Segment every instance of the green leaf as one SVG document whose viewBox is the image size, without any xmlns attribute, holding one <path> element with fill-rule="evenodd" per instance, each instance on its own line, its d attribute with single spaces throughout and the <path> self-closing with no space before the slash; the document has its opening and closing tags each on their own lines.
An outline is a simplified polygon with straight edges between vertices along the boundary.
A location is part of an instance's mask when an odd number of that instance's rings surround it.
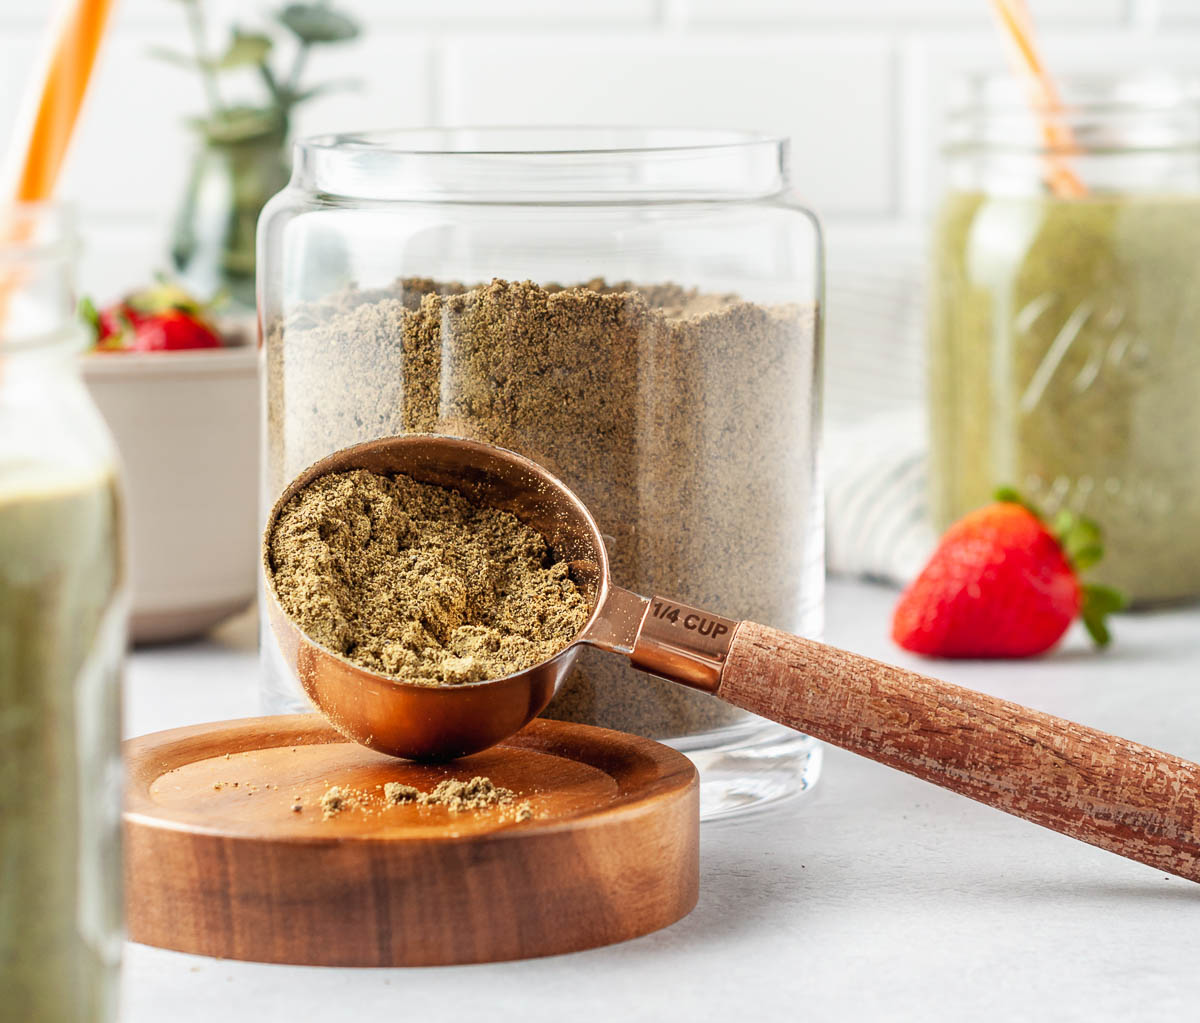
<svg viewBox="0 0 1200 1023">
<path fill-rule="evenodd" d="M 1025 498 L 1014 486 L 1000 486 L 993 492 L 993 498 L 996 502 L 1017 504 L 1023 507 L 1037 518 L 1042 519 L 1043 517 L 1039 509 Z"/>
<path fill-rule="evenodd" d="M 1100 546 L 1101 536 L 1100 528 L 1093 520 L 1083 517 L 1072 517 L 1068 521 L 1068 527 L 1061 537 L 1064 548 L 1069 558 L 1074 560 L 1078 552 L 1091 548 Z"/>
<path fill-rule="evenodd" d="M 1019 492 L 1014 488 L 1010 486 L 1001 486 L 994 491 L 993 495 L 994 501 L 1005 503 L 1014 503 L 1023 505 L 1024 501 Z"/>
<path fill-rule="evenodd" d="M 320 4 L 310 3 L 296 3 L 288 5 L 276 14 L 277 19 L 303 43 L 311 44 L 343 42 L 357 37 L 360 31 L 357 22 L 349 16 Z"/>
<path fill-rule="evenodd" d="M 1083 587 L 1084 599 L 1088 606 L 1104 614 L 1113 613 L 1124 610 L 1127 605 L 1127 600 L 1123 593 L 1115 588 L 1097 584 L 1090 584 Z"/>
<path fill-rule="evenodd" d="M 1060 509 L 1055 515 L 1051 525 L 1051 529 L 1060 540 L 1062 542 L 1075 525 L 1076 519 L 1073 513 L 1066 509 Z"/>
<path fill-rule="evenodd" d="M 1095 521 L 1087 517 L 1062 509 L 1055 516 L 1052 529 L 1066 557 L 1076 571 L 1081 572 L 1093 566 L 1102 559 L 1104 552 L 1101 529 Z"/>
<path fill-rule="evenodd" d="M 147 48 L 147 54 L 153 58 L 177 66 L 181 66 L 194 69 L 209 66 L 208 62 L 201 62 L 191 55 L 166 47 L 156 45 Z"/>
<path fill-rule="evenodd" d="M 1109 614 L 1122 610 L 1126 605 L 1126 600 L 1123 594 L 1110 587 L 1092 584 L 1083 587 L 1082 619 L 1089 634 L 1099 648 L 1106 647 L 1111 641 L 1111 634 L 1108 628 L 1106 619 Z"/>
<path fill-rule="evenodd" d="M 1086 629 L 1096 646 L 1100 648 L 1106 648 L 1111 642 L 1111 633 L 1103 616 L 1099 616 L 1085 613 L 1082 617 Z"/>
<path fill-rule="evenodd" d="M 96 336 L 99 336 L 100 327 L 99 312 L 93 301 L 87 296 L 83 296 L 78 300 L 77 311 L 79 316 L 83 323 L 88 326 L 94 331 Z"/>
<path fill-rule="evenodd" d="M 1082 547 L 1068 553 L 1068 558 L 1077 572 L 1084 572 L 1102 560 L 1104 551 L 1102 546 L 1097 543 Z"/>
<path fill-rule="evenodd" d="M 272 48 L 271 38 L 259 33 L 246 33 L 235 27 L 228 47 L 225 52 L 215 63 L 221 69 L 229 69 L 259 65 L 264 63 Z"/>
</svg>

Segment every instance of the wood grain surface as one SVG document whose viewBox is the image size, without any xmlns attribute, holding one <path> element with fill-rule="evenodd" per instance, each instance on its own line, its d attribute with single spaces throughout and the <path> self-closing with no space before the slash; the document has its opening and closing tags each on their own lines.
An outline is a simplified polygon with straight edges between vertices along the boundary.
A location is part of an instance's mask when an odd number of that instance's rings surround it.
<svg viewBox="0 0 1200 1023">
<path fill-rule="evenodd" d="M 219 722 L 144 736 L 125 743 L 128 783 L 125 817 L 127 919 L 134 941 L 195 953 L 255 961 L 344 966 L 436 965 L 516 959 L 577 950 L 628 939 L 668 925 L 690 912 L 698 896 L 698 781 L 687 757 L 652 741 L 587 726 L 538 720 L 501 746 L 448 764 L 421 764 L 389 757 L 347 741 L 314 714 Z M 392 780 L 427 790 L 445 778 L 466 779 L 485 774 L 531 804 L 533 819 L 517 823 L 503 808 L 453 813 L 443 806 L 385 805 L 381 787 Z M 333 784 L 367 793 L 366 805 L 323 820 L 319 797 Z"/>
<path fill-rule="evenodd" d="M 1032 822 L 1184 878 L 1200 881 L 1199 765 L 1137 743 L 981 693 L 745 621 L 737 628 L 717 695 L 728 702 Z"/>
</svg>

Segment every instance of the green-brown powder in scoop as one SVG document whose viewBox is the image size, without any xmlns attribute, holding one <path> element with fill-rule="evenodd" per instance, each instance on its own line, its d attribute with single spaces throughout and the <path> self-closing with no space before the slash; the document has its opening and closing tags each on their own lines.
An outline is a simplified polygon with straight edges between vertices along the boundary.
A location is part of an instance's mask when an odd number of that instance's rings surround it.
<svg viewBox="0 0 1200 1023">
<path fill-rule="evenodd" d="M 509 512 L 473 505 L 459 493 L 399 475 L 385 476 L 361 469 L 319 477 L 296 494 L 282 510 L 268 540 L 268 563 L 281 607 L 309 638 L 366 668 L 406 682 L 431 685 L 450 685 L 499 678 L 542 662 L 568 646 L 586 622 L 590 606 L 562 563 L 555 560 L 544 538 Z"/>
</svg>

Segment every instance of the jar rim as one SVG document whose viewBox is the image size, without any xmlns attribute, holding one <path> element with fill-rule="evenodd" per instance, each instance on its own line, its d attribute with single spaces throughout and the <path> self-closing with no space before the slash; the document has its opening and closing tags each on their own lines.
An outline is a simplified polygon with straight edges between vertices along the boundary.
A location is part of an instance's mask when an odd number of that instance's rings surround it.
<svg viewBox="0 0 1200 1023">
<path fill-rule="evenodd" d="M 74 268 L 79 246 L 74 205 L 54 200 L 0 202 L 0 356 L 6 359 L 21 352 L 73 348 L 77 343 L 77 331 Z"/>
<path fill-rule="evenodd" d="M 788 184 L 789 141 L 769 133 L 711 129 L 635 127 L 467 126 L 331 134 L 305 139 L 296 144 L 291 187 L 329 198 L 389 202 L 419 202 L 549 204 L 753 200 L 780 194 Z"/>
<path fill-rule="evenodd" d="M 1056 77 L 1059 97 L 1039 97 L 1031 93 L 1026 84 L 1011 74 L 993 71 L 969 72 L 959 76 L 945 116 L 946 134 L 942 150 L 949 156 L 986 150 L 1040 154 L 1087 155 L 1188 151 L 1200 148 L 1200 75 L 1189 72 L 1127 70 L 1123 71 L 1067 73 Z M 1047 123 L 1058 128 L 1059 143 L 1048 142 Z"/>
<path fill-rule="evenodd" d="M 76 228 L 76 209 L 73 203 L 56 200 L 32 200 L 28 201 L 0 202 L 0 265 L 11 262 L 70 257 L 78 247 Z"/>
<path fill-rule="evenodd" d="M 1154 107 L 1166 105 L 1200 105 L 1200 74 L 1155 70 L 1093 71 L 1057 73 L 1054 80 L 1066 108 L 1077 109 L 1120 107 Z M 1025 83 L 1006 71 L 967 71 L 958 76 L 949 109 L 953 112 L 980 106 L 993 110 L 1037 108 Z"/>
<path fill-rule="evenodd" d="M 777 146 L 785 142 L 782 136 L 765 132 L 718 129 L 697 129 L 672 127 L 515 125 L 465 126 L 390 129 L 319 134 L 302 139 L 296 145 L 303 150 L 351 149 L 413 156 L 474 157 L 585 156 L 695 152 L 766 145 Z M 538 145 L 526 143 L 503 145 L 502 140 L 511 137 L 543 138 L 548 141 Z M 648 140 L 639 144 L 611 141 L 605 144 L 602 139 L 631 139 L 641 136 Z M 594 139 L 588 144 L 570 144 L 564 140 L 573 137 Z"/>
</svg>

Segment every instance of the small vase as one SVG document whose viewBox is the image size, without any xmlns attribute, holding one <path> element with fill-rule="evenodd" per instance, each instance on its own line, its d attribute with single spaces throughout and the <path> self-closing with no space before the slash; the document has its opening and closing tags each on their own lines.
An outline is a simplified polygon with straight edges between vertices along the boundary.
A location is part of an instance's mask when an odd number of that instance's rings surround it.
<svg viewBox="0 0 1200 1023">
<path fill-rule="evenodd" d="M 285 186 L 289 177 L 285 132 L 274 132 L 247 139 L 228 141 L 205 138 L 197 149 L 185 194 L 175 222 L 171 246 L 171 260 L 178 277 L 192 293 L 206 299 L 224 291 L 234 311 L 251 310 L 255 304 L 255 234 L 259 213 L 269 198 Z"/>
</svg>

